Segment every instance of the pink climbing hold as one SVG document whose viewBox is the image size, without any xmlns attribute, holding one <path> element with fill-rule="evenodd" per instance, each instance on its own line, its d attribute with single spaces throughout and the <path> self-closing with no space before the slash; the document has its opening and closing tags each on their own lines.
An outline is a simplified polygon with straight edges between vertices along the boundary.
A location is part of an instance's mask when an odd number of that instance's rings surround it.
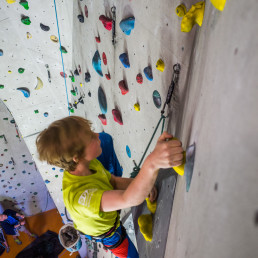
<svg viewBox="0 0 258 258">
<path fill-rule="evenodd" d="M 107 123 L 106 116 L 104 114 L 100 114 L 98 117 L 103 125 L 107 125 Z"/>
<path fill-rule="evenodd" d="M 88 9 L 86 5 L 85 4 L 84 10 L 86 18 L 88 18 Z"/>
<path fill-rule="evenodd" d="M 107 65 L 107 60 L 105 52 L 102 53 L 102 58 L 104 65 Z"/>
<path fill-rule="evenodd" d="M 136 81 L 140 84 L 144 83 L 143 82 L 143 79 L 142 74 L 138 73 L 140 74 L 137 74 L 136 79 Z"/>
<path fill-rule="evenodd" d="M 78 65 L 79 74 L 81 74 L 82 70 L 81 72 L 81 67 L 82 66 Z"/>
<path fill-rule="evenodd" d="M 63 72 L 60 72 L 60 74 L 63 78 L 67 78 L 67 74 Z"/>
<path fill-rule="evenodd" d="M 123 80 L 122 79 L 119 83 L 119 87 L 121 91 L 122 95 L 124 95 L 128 93 L 129 91 L 128 87 L 127 86 L 125 81 Z"/>
<path fill-rule="evenodd" d="M 95 37 L 96 42 L 99 43 L 101 42 L 100 37 Z"/>
<path fill-rule="evenodd" d="M 113 117 L 115 122 L 120 123 L 118 124 L 123 125 L 123 123 L 121 115 L 119 110 L 117 109 L 113 109 L 112 111 Z"/>
<path fill-rule="evenodd" d="M 105 75 L 106 79 L 109 80 L 111 79 L 110 73 L 106 74 Z"/>
<path fill-rule="evenodd" d="M 110 31 L 112 28 L 112 19 L 105 17 L 107 16 L 101 15 L 99 18 L 99 19 L 103 24 L 106 29 Z"/>
</svg>

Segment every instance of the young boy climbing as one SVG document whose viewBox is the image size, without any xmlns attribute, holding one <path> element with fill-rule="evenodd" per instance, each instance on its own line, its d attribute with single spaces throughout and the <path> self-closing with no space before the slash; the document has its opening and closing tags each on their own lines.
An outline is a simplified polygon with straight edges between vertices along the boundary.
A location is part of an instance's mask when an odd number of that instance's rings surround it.
<svg viewBox="0 0 258 258">
<path fill-rule="evenodd" d="M 117 177 L 109 173 L 96 158 L 100 155 L 102 151 L 98 134 L 92 131 L 90 122 L 82 117 L 71 116 L 54 122 L 37 137 L 36 143 L 40 160 L 46 160 L 49 164 L 58 166 L 65 169 L 63 177 L 63 196 L 65 205 L 74 223 L 75 228 L 87 236 L 87 238 L 100 242 L 109 249 L 118 257 L 125 257 L 135 258 L 139 257 L 136 249 L 127 235 L 125 230 L 120 222 L 118 210 L 138 205 L 142 203 L 148 195 L 151 201 L 155 200 L 157 196 L 157 192 L 154 186 L 155 181 L 157 177 L 159 168 L 168 168 L 181 165 L 183 158 L 183 151 L 180 141 L 176 140 L 167 141 L 167 139 L 171 139 L 173 136 L 165 132 L 160 136 L 153 151 L 145 160 L 139 173 L 134 179 Z"/>
</svg>

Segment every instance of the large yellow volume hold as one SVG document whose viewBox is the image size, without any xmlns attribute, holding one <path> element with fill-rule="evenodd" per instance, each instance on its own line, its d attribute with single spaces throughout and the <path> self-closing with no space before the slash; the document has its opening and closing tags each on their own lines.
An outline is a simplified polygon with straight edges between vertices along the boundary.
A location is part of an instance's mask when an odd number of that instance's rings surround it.
<svg viewBox="0 0 258 258">
<path fill-rule="evenodd" d="M 143 214 L 145 215 L 141 215 L 138 219 L 138 223 L 140 231 L 143 235 L 146 241 L 152 241 L 152 215 L 150 214 Z"/>
<path fill-rule="evenodd" d="M 148 199 L 150 198 L 146 198 L 147 206 L 148 210 L 153 214 L 155 213 L 157 206 L 157 201 L 152 202 Z"/>
<path fill-rule="evenodd" d="M 219 11 L 223 11 L 223 10 L 225 6 L 226 0 L 211 0 L 211 2 L 215 8 L 219 10 Z"/>
<path fill-rule="evenodd" d="M 192 6 L 188 12 L 184 15 L 181 24 L 181 31 L 184 32 L 190 32 L 192 28 L 195 24 L 197 24 L 201 27 L 202 25 L 204 13 L 205 6 L 205 2 L 201 1 L 203 2 L 199 2 L 196 4 L 192 5 Z"/>
</svg>

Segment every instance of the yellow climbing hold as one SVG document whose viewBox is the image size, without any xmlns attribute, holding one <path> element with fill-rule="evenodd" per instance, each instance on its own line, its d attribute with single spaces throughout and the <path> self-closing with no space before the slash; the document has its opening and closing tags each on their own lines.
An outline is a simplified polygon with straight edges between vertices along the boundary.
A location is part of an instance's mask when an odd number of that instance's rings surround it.
<svg viewBox="0 0 258 258">
<path fill-rule="evenodd" d="M 152 215 L 150 214 L 146 214 L 142 215 L 138 218 L 138 222 L 139 228 L 144 237 L 146 241 L 152 241 Z"/>
<path fill-rule="evenodd" d="M 187 10 L 185 5 L 183 4 L 181 4 L 175 8 L 177 9 L 175 10 L 177 15 L 180 17 L 182 17 L 186 14 Z"/>
<path fill-rule="evenodd" d="M 150 202 L 149 198 L 146 198 L 147 206 L 148 210 L 153 214 L 155 213 L 157 206 L 157 201 L 151 202 Z"/>
<path fill-rule="evenodd" d="M 162 59 L 159 59 L 156 64 L 157 71 L 158 70 L 162 72 L 164 71 L 165 65 Z"/>
<path fill-rule="evenodd" d="M 27 39 L 31 39 L 32 37 L 32 36 L 28 31 L 27 33 Z"/>
<path fill-rule="evenodd" d="M 192 6 L 190 9 L 184 16 L 181 23 L 181 31 L 184 32 L 190 32 L 194 24 L 198 24 L 201 28 L 202 25 L 204 13 L 205 6 L 205 2 L 201 1 L 203 2 L 199 2 L 196 4 L 192 5 Z"/>
<path fill-rule="evenodd" d="M 226 3 L 226 0 L 210 0 L 214 7 L 220 11 L 223 11 L 224 8 Z"/>
<path fill-rule="evenodd" d="M 140 106 L 137 102 L 135 105 L 134 103 L 134 108 L 136 111 L 140 111 Z"/>
<path fill-rule="evenodd" d="M 173 167 L 174 171 L 180 175 L 181 176 L 185 175 L 184 174 L 185 159 L 185 152 L 183 152 L 184 158 L 183 164 L 179 166 L 175 167 Z"/>
<path fill-rule="evenodd" d="M 81 82 L 80 84 L 81 88 L 83 85 Z"/>
<path fill-rule="evenodd" d="M 56 36 L 52 35 L 51 34 L 50 38 L 53 42 L 58 43 L 58 38 Z"/>
<path fill-rule="evenodd" d="M 8 70 L 8 73 L 11 74 L 13 72 L 10 70 Z"/>
<path fill-rule="evenodd" d="M 38 90 L 42 88 L 43 87 L 43 83 L 41 79 L 38 77 L 37 78 L 37 84 L 35 88 L 35 90 Z"/>
<path fill-rule="evenodd" d="M 9 4 L 15 3 L 17 1 L 15 0 L 7 0 L 5 1 Z"/>
</svg>

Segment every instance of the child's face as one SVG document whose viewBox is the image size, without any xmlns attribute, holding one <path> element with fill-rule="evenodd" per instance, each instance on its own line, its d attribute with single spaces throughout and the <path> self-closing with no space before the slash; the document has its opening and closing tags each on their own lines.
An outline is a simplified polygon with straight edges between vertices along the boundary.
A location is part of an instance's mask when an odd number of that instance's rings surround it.
<svg viewBox="0 0 258 258">
<path fill-rule="evenodd" d="M 0 221 L 3 221 L 7 219 L 7 215 L 1 214 L 0 215 Z"/>
<path fill-rule="evenodd" d="M 100 145 L 99 134 L 94 132 L 92 138 L 90 142 L 85 149 L 85 159 L 89 161 L 90 161 L 96 158 L 102 153 L 102 149 Z"/>
</svg>

